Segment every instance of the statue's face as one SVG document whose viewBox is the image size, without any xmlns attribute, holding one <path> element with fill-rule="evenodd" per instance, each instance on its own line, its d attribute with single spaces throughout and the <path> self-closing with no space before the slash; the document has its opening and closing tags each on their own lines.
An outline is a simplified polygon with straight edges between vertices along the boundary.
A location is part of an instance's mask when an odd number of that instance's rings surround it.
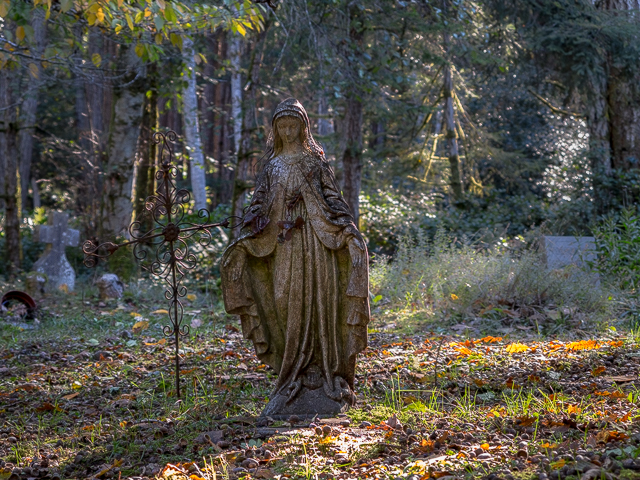
<svg viewBox="0 0 640 480">
<path fill-rule="evenodd" d="M 297 117 L 291 116 L 286 116 L 279 118 L 276 122 L 276 126 L 278 133 L 282 140 L 284 144 L 289 144 L 298 142 L 300 137 L 301 127 L 302 127 L 301 122 Z"/>
</svg>

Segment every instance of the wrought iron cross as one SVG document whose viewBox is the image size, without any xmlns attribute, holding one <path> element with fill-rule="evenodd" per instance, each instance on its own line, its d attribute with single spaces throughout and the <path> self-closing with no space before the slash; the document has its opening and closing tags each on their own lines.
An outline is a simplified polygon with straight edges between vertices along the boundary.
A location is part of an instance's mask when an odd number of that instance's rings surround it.
<svg viewBox="0 0 640 480">
<path fill-rule="evenodd" d="M 135 258 L 141 262 L 147 258 L 149 251 L 154 251 L 150 264 L 141 264 L 142 268 L 166 282 L 165 298 L 169 301 L 169 313 L 170 325 L 163 326 L 163 332 L 166 337 L 173 337 L 175 346 L 175 372 L 176 394 L 180 398 L 180 368 L 179 345 L 181 337 L 189 334 L 189 325 L 182 325 L 183 311 L 182 299 L 187 295 L 187 288 L 182 283 L 187 271 L 196 268 L 197 258 L 189 248 L 189 243 L 194 241 L 204 248 L 212 241 L 211 227 L 229 227 L 231 216 L 218 223 L 210 223 L 210 212 L 206 209 L 199 209 L 197 216 L 203 223 L 191 223 L 185 218 L 188 212 L 191 195 L 187 189 L 178 189 L 174 180 L 179 171 L 173 164 L 173 152 L 170 143 L 174 143 L 177 137 L 175 132 L 169 130 L 166 134 L 154 133 L 154 144 L 161 144 L 159 169 L 155 175 L 157 182 L 156 194 L 146 198 L 144 207 L 146 215 L 151 215 L 153 227 L 145 233 L 141 233 L 142 224 L 138 219 L 131 224 L 128 229 L 131 240 L 118 244 L 108 242 L 97 244 L 90 240 L 85 241 L 82 248 L 85 255 L 84 264 L 88 267 L 95 267 L 100 260 L 108 257 L 121 247 L 132 245 Z"/>
</svg>

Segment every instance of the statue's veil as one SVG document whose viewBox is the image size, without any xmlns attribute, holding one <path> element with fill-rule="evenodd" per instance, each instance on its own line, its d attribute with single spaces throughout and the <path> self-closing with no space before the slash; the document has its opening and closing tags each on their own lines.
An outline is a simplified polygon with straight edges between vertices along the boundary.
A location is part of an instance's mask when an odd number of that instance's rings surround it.
<svg viewBox="0 0 640 480">
<path fill-rule="evenodd" d="M 320 159 L 324 160 L 325 156 L 322 148 L 315 140 L 311 131 L 311 125 L 306 111 L 300 102 L 294 98 L 289 98 L 280 103 L 275 110 L 272 120 L 272 129 L 267 140 L 267 148 L 262 160 L 266 163 L 279 153 L 282 147 L 282 142 L 277 131 L 276 120 L 285 116 L 292 116 L 301 120 L 303 124 L 303 130 L 301 133 L 303 147 L 311 154 Z"/>
</svg>

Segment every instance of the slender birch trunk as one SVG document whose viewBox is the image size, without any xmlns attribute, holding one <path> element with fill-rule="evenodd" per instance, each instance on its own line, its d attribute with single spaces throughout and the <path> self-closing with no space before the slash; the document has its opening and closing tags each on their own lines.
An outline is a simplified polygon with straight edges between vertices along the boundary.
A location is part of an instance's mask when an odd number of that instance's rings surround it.
<svg viewBox="0 0 640 480">
<path fill-rule="evenodd" d="M 183 51 L 185 66 L 183 74 L 186 80 L 182 98 L 183 102 L 184 130 L 186 146 L 190 162 L 190 177 L 196 211 L 207 207 L 205 166 L 200 133 L 197 91 L 195 52 L 193 40 L 187 36 L 183 43 Z"/>
<path fill-rule="evenodd" d="M 231 64 L 231 110 L 233 125 L 234 152 L 237 156 L 240 147 L 242 136 L 242 85 L 241 66 L 243 41 L 240 35 L 236 34 L 230 39 L 229 46 L 228 57 Z"/>
</svg>

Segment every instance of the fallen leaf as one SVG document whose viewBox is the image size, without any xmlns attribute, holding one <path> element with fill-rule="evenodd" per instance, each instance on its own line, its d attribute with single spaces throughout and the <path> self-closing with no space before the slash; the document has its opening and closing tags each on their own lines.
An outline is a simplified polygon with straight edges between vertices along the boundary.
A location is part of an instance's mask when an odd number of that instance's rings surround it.
<svg viewBox="0 0 640 480">
<path fill-rule="evenodd" d="M 564 346 L 568 350 L 589 350 L 602 348 L 600 344 L 594 340 L 580 340 L 582 341 L 572 342 Z"/>
<path fill-rule="evenodd" d="M 149 327 L 149 321 L 145 320 L 143 320 L 135 323 L 132 328 L 132 332 L 136 334 L 148 329 Z"/>
<path fill-rule="evenodd" d="M 255 478 L 262 479 L 271 479 L 275 478 L 275 474 L 271 469 L 265 468 L 259 468 L 254 475 Z"/>
<path fill-rule="evenodd" d="M 592 376 L 598 376 L 602 374 L 606 369 L 607 368 L 603 366 L 599 366 L 599 367 L 593 369 L 591 373 L 592 373 Z"/>
<path fill-rule="evenodd" d="M 527 427 L 532 425 L 535 421 L 535 417 L 517 417 L 516 420 L 516 424 L 522 427 Z"/>
<path fill-rule="evenodd" d="M 601 431 L 597 433 L 596 438 L 597 442 L 602 443 L 608 443 L 614 441 L 618 441 L 628 439 L 629 437 L 628 435 L 622 432 L 614 431 Z"/>
<path fill-rule="evenodd" d="M 94 477 L 99 478 L 103 476 L 111 470 L 120 466 L 123 464 L 123 459 L 116 459 L 113 464 L 108 467 L 105 468 L 96 474 L 95 473 Z"/>
<path fill-rule="evenodd" d="M 186 296 L 189 301 L 195 301 L 197 297 L 196 296 L 195 294 L 189 294 Z"/>
<path fill-rule="evenodd" d="M 41 406 L 36 408 L 36 412 L 40 412 L 40 413 L 44 412 L 53 411 L 62 411 L 62 409 L 48 402 L 44 402 Z"/>
<path fill-rule="evenodd" d="M 609 376 L 602 378 L 605 380 L 609 382 L 623 383 L 630 382 L 637 380 L 638 380 L 638 376 L 631 375 L 623 376 Z"/>
<path fill-rule="evenodd" d="M 555 462 L 551 462 L 549 466 L 553 469 L 556 470 L 557 470 L 565 466 L 567 460 L 561 459 Z"/>
<path fill-rule="evenodd" d="M 153 314 L 167 314 L 169 313 L 168 310 L 164 309 L 159 309 L 152 312 L 150 313 Z"/>
<path fill-rule="evenodd" d="M 491 343 L 495 343 L 501 341 L 502 341 L 502 337 L 498 337 L 488 336 L 475 341 L 478 342 Z"/>
<path fill-rule="evenodd" d="M 428 453 L 434 450 L 434 448 L 435 442 L 427 439 L 422 439 L 419 448 L 422 452 L 427 453 Z"/>
<path fill-rule="evenodd" d="M 580 408 L 576 405 L 568 405 L 567 409 L 567 413 L 570 415 L 575 413 L 576 414 L 582 413 L 582 409 Z"/>
<path fill-rule="evenodd" d="M 464 347 L 460 347 L 456 348 L 456 350 L 459 354 L 459 356 L 467 356 L 473 354 L 474 352 L 468 348 L 463 346 Z"/>
<path fill-rule="evenodd" d="M 60 398 L 67 400 L 70 400 L 80 395 L 80 392 L 76 392 L 74 393 L 73 393 L 66 395 Z"/>
<path fill-rule="evenodd" d="M 509 345 L 506 348 L 507 353 L 511 353 L 512 354 L 517 353 L 521 353 L 526 351 L 529 350 L 529 347 L 523 344 L 519 343 L 513 343 Z"/>
</svg>

